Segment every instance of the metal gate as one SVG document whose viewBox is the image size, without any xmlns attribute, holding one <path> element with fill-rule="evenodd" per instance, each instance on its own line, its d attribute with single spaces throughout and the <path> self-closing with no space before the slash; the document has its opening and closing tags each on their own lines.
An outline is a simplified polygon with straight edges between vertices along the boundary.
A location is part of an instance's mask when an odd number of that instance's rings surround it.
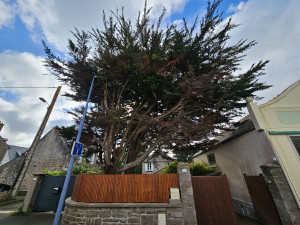
<svg viewBox="0 0 300 225">
<path fill-rule="evenodd" d="M 265 182 L 263 175 L 261 174 L 258 176 L 248 176 L 244 174 L 245 179 L 249 192 L 258 220 L 267 225 L 282 225 L 281 219 L 280 218 L 276 207 L 271 194 Z"/>
<path fill-rule="evenodd" d="M 228 184 L 226 175 L 221 176 L 214 176 L 192 177 L 192 182 L 194 197 L 197 219 L 198 225 L 237 225 L 237 219 L 234 208 L 231 195 Z"/>
<path fill-rule="evenodd" d="M 45 176 L 43 180 L 37 197 L 34 205 L 33 210 L 41 212 L 46 211 L 56 211 L 59 201 L 61 193 L 65 178 L 65 176 Z M 76 176 L 71 176 L 66 198 L 70 197 L 72 194 Z"/>
</svg>

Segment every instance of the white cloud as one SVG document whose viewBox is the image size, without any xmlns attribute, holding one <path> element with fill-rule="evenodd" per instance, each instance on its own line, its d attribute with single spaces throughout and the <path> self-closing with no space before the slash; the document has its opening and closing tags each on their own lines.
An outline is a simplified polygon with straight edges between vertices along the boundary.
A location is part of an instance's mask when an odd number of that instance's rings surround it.
<svg viewBox="0 0 300 225">
<path fill-rule="evenodd" d="M 74 30 L 74 27 L 85 30 L 91 30 L 91 28 L 101 28 L 102 24 L 102 12 L 103 10 L 108 14 L 110 14 L 110 10 L 114 11 L 117 8 L 125 7 L 125 14 L 130 18 L 136 18 L 139 10 L 142 10 L 144 6 L 144 1 L 138 0 L 119 0 L 107 1 L 91 0 L 87 3 L 80 0 L 67 0 L 63 1 L 57 0 L 53 1 L 39 0 L 18 0 L 19 12 L 20 17 L 30 31 L 35 32 L 41 30 L 47 41 L 58 49 L 62 51 L 66 50 L 67 39 L 71 38 L 73 36 L 69 32 Z M 148 7 L 152 7 L 151 16 L 158 17 L 161 13 L 163 7 L 167 8 L 167 16 L 169 16 L 173 13 L 182 11 L 187 0 L 148 0 Z"/>
<path fill-rule="evenodd" d="M 245 4 L 245 2 L 241 1 L 240 3 L 236 5 L 232 4 L 230 5 L 227 11 L 229 13 L 236 13 L 243 9 L 243 8 Z"/>
<path fill-rule="evenodd" d="M 29 147 L 42 121 L 47 109 L 47 105 L 39 100 L 38 97 L 43 97 L 50 103 L 54 94 L 56 89 L 24 88 L 13 88 L 9 89 L 5 88 L 0 88 L 0 120 L 4 122 L 5 125 L 1 132 L 2 137 L 8 138 L 10 144 L 12 144 Z M 0 54 L 0 79 L 1 87 L 54 87 L 58 86 L 58 82 L 53 77 L 41 75 L 47 72 L 42 62 L 43 58 L 35 56 L 29 53 L 20 53 L 6 52 Z M 55 105 L 44 133 L 50 130 L 56 124 L 57 120 L 61 120 L 60 123 L 64 121 L 64 117 L 60 95 Z M 77 105 L 64 99 L 63 100 L 65 108 L 75 107 L 73 106 Z M 70 117 L 66 114 L 66 120 L 70 121 Z M 67 91 L 64 86 L 62 92 Z M 64 124 L 57 124 L 67 126 Z"/>
<path fill-rule="evenodd" d="M 3 0 L 0 0 L 0 29 L 4 26 L 13 26 L 13 21 L 15 14 L 15 4 L 8 4 L 7 1 Z"/>
<path fill-rule="evenodd" d="M 300 19 L 299 15 L 300 1 L 292 0 L 283 1 L 279 0 L 267 0 L 263 1 L 257 0 L 248 0 L 237 13 L 233 15 L 233 22 L 241 25 L 231 32 L 232 42 L 235 42 L 242 38 L 246 38 L 249 40 L 255 40 L 259 43 L 251 49 L 247 54 L 246 60 L 243 66 L 248 67 L 253 63 L 262 60 L 270 60 L 270 62 L 267 66 L 265 71 L 267 75 L 259 79 L 275 86 L 268 90 L 260 93 L 258 93 L 266 98 L 262 102 L 271 99 L 277 95 L 290 85 L 300 79 L 300 65 L 299 61 L 300 57 L 300 47 L 299 43 L 300 29 Z"/>
<path fill-rule="evenodd" d="M 159 17 L 164 7 L 167 11 L 166 12 L 166 16 L 168 17 L 173 13 L 177 12 L 179 13 L 183 12 L 185 4 L 186 4 L 187 0 L 149 0 L 147 4 L 148 4 L 149 7 L 152 7 L 151 15 L 154 17 Z M 140 3 L 138 8 L 135 8 L 135 11 L 141 10 L 144 5 L 144 1 L 139 1 Z M 138 1 L 136 0 L 131 0 L 131 5 L 134 6 L 135 6 Z"/>
<path fill-rule="evenodd" d="M 176 19 L 173 23 L 173 25 L 178 26 L 176 27 L 181 27 L 184 23 L 185 22 L 181 19 L 177 20 Z"/>
</svg>

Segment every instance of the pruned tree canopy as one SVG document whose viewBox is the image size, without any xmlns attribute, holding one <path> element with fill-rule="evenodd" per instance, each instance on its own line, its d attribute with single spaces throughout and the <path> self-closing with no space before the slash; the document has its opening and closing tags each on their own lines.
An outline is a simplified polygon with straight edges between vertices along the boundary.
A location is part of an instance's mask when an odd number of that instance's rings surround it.
<svg viewBox="0 0 300 225">
<path fill-rule="evenodd" d="M 92 78 L 95 73 L 96 77 L 91 99 L 92 106 L 86 118 L 83 139 L 94 152 L 98 152 L 99 162 L 104 173 L 119 173 L 129 170 L 138 165 L 152 152 L 171 151 L 176 155 L 180 155 L 181 160 L 189 160 L 192 155 L 200 149 L 206 150 L 211 146 L 216 130 L 228 125 L 234 117 L 241 115 L 241 108 L 245 106 L 244 98 L 249 97 L 257 98 L 254 92 L 266 89 L 270 86 L 258 81 L 258 77 L 264 74 L 263 69 L 268 61 L 260 61 L 256 63 L 245 73 L 239 73 L 240 62 L 244 59 L 246 51 L 255 45 L 254 41 L 241 40 L 237 43 L 232 45 L 228 44 L 229 32 L 237 26 L 229 20 L 223 22 L 222 15 L 217 12 L 220 1 L 208 2 L 206 15 L 199 21 L 197 17 L 194 23 L 190 28 L 185 21 L 182 27 L 172 25 L 162 28 L 162 24 L 165 10 L 157 20 L 149 19 L 150 11 L 145 4 L 144 11 L 139 14 L 137 19 L 134 23 L 126 18 L 122 10 L 113 13 L 108 17 L 103 13 L 103 30 L 82 31 L 76 30 L 72 33 L 77 41 L 68 40 L 69 60 L 64 60 L 54 55 L 44 42 L 45 51 L 47 55 L 45 62 L 46 66 L 57 79 L 72 89 L 75 93 L 64 93 L 67 97 L 75 101 L 85 101 L 87 97 Z M 83 110 L 79 108 L 74 110 L 75 120 L 78 124 Z"/>
</svg>

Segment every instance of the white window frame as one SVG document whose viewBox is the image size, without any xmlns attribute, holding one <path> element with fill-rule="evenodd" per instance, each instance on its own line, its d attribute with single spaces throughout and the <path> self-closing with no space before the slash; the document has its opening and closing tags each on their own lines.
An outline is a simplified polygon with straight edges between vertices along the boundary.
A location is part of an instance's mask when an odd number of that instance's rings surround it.
<svg viewBox="0 0 300 225">
<path fill-rule="evenodd" d="M 154 170 L 154 166 L 152 162 L 146 162 L 145 165 L 145 171 L 148 172 L 153 172 Z"/>
<path fill-rule="evenodd" d="M 292 135 L 288 135 L 288 138 L 291 144 L 291 145 L 295 152 L 299 160 L 300 160 L 300 154 L 297 150 L 291 138 L 291 136 L 300 136 L 300 135 L 294 134 L 295 135 L 290 134 Z"/>
</svg>

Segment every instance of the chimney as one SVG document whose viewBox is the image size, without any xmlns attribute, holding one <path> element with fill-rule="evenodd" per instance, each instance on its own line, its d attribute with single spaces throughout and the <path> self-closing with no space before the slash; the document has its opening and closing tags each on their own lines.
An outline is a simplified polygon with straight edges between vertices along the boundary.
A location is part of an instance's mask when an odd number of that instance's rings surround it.
<svg viewBox="0 0 300 225">
<path fill-rule="evenodd" d="M 4 125 L 4 123 L 0 121 L 0 131 L 1 131 Z"/>
</svg>

